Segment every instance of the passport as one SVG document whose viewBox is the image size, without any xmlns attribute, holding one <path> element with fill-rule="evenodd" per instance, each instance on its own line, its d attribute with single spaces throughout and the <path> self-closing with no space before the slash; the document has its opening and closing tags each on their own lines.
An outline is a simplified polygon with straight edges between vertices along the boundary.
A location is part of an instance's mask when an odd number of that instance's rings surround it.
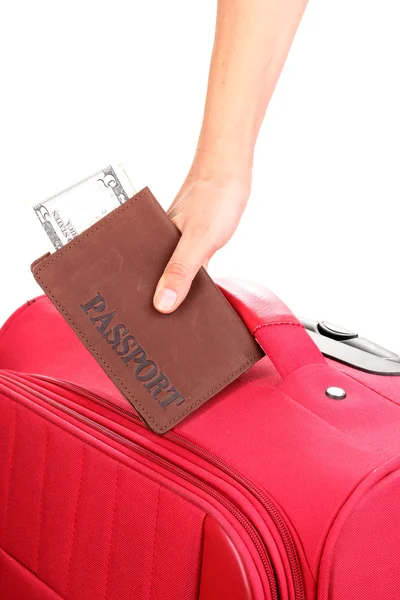
<svg viewBox="0 0 400 600">
<path fill-rule="evenodd" d="M 163 434 L 190 415 L 265 355 L 243 322 L 203 268 L 199 271 L 184 302 L 172 314 L 161 314 L 153 307 L 153 296 L 158 281 L 179 240 L 180 233 L 147 187 L 53 253 L 48 253 L 32 263 L 31 270 L 37 282 L 88 350 L 148 426 L 158 434 Z"/>
</svg>

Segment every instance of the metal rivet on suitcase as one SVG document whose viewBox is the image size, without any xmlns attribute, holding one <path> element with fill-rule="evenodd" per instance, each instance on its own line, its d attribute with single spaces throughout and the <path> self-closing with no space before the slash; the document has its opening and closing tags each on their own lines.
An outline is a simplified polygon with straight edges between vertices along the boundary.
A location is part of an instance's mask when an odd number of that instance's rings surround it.
<svg viewBox="0 0 400 600">
<path fill-rule="evenodd" d="M 343 389 L 339 387 L 333 386 L 329 386 L 331 387 L 326 388 L 325 392 L 326 396 L 332 399 L 337 400 L 341 400 L 345 398 L 346 396 L 346 391 Z"/>
</svg>

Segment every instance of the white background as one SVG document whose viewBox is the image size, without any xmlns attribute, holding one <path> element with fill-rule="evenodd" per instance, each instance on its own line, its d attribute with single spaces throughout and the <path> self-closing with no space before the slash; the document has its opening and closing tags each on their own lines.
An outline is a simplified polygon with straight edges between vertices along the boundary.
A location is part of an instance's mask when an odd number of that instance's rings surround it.
<svg viewBox="0 0 400 600">
<path fill-rule="evenodd" d="M 280 295 L 296 314 L 329 320 L 352 329 L 400 353 L 399 221 L 400 59 L 399 13 L 398 0 L 311 0 L 262 128 L 257 145 L 252 194 L 247 211 L 234 238 L 210 263 L 211 276 L 234 275 L 262 282 Z M 2 69 L 0 140 L 2 170 L 0 255 L 1 265 L 0 324 L 24 301 L 42 292 L 30 274 L 29 263 L 48 250 L 46 241 L 29 205 L 63 189 L 114 160 L 123 162 L 137 189 L 148 185 L 166 209 L 180 186 L 190 164 L 200 128 L 215 21 L 216 0 L 115 0 L 111 2 L 41 1 L 4 3 L 0 25 L 0 50 Z"/>
</svg>

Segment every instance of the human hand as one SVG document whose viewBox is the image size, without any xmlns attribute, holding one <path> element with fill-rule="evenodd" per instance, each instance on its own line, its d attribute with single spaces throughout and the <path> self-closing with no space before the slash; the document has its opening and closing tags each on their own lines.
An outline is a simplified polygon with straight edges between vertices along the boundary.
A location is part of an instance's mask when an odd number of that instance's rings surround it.
<svg viewBox="0 0 400 600">
<path fill-rule="evenodd" d="M 171 313 L 182 303 L 189 291 L 192 282 L 201 266 L 207 267 L 209 261 L 216 251 L 225 245 L 231 237 L 237 227 L 248 200 L 251 188 L 251 165 L 244 160 L 239 161 L 226 157 L 222 159 L 198 150 L 188 174 L 174 201 L 168 211 L 168 215 L 182 233 L 180 240 L 159 281 L 154 296 L 154 306 L 162 313 Z"/>
</svg>

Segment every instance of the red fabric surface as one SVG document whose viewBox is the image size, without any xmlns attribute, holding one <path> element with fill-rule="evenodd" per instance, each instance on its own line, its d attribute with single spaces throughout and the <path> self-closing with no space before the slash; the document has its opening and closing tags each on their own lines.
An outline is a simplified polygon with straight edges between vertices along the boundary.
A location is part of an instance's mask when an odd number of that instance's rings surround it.
<svg viewBox="0 0 400 600">
<path fill-rule="evenodd" d="M 193 600 L 197 597 L 204 513 L 197 507 L 80 440 L 5 396 L 1 396 L 0 445 L 1 518 L 0 547 L 26 569 L 23 573 L 32 573 L 63 598 L 75 600 L 148 598 L 152 600 L 164 600 L 166 590 L 172 599 Z M 0 598 L 14 600 L 11 576 L 2 576 L 0 570 L 0 579 L 4 592 Z M 186 516 L 179 523 L 175 519 L 177 513 Z"/>
<path fill-rule="evenodd" d="M 277 324 L 259 328 L 268 356 L 176 428 L 164 441 L 136 425 L 161 454 L 166 453 L 167 441 L 191 443 L 247 479 L 263 496 L 273 503 L 294 542 L 304 585 L 304 599 L 330 600 L 399 598 L 400 554 L 398 550 L 400 526 L 400 499 L 397 467 L 387 467 L 400 457 L 400 378 L 369 375 L 319 357 L 314 346 L 307 346 L 290 332 L 303 330 L 295 325 L 284 327 Z M 16 416 L 14 403 L 2 395 L 0 429 L 0 545 L 65 598 L 103 598 L 108 585 L 108 598 L 196 598 L 204 512 L 149 479 L 132 473 L 111 459 L 100 462 L 94 449 L 83 451 L 82 442 L 64 435 L 55 435 L 35 418 L 20 411 Z M 20 309 L 0 333 L 0 368 L 61 378 L 92 389 L 130 412 L 131 408 L 46 298 Z M 281 560 L 288 582 L 281 597 L 293 599 L 293 566 L 280 546 Z M 257 510 L 275 538 L 281 534 L 272 525 L 258 499 L 249 502 L 248 515 Z M 346 388 L 347 398 L 338 403 L 325 396 L 325 388 L 334 385 Z M 229 490 L 221 475 L 220 487 L 227 495 Z M 200 463 L 194 449 L 191 458 L 194 465 Z M 194 539 L 197 551 L 187 555 Z M 189 578 L 182 578 L 181 563 Z M 380 481 L 372 480 L 380 472 Z"/>
<path fill-rule="evenodd" d="M 321 600 L 347 600 L 351 598 L 358 600 L 387 600 L 400 598 L 400 575 L 399 571 L 400 549 L 400 473 L 398 469 L 379 480 L 351 510 L 347 510 L 347 517 L 342 527 L 330 535 L 335 538 L 331 542 L 332 548 L 331 569 L 324 569 L 320 592 Z"/>
<path fill-rule="evenodd" d="M 0 598 L 4 599 L 9 598 L 13 600 L 61 600 L 61 597 L 52 590 L 35 575 L 1 549 L 0 550 Z"/>
<path fill-rule="evenodd" d="M 220 280 L 221 290 L 253 334 L 280 375 L 285 377 L 301 367 L 310 364 L 325 364 L 325 359 L 305 330 L 303 326 L 288 308 L 275 294 L 265 287 L 246 282 L 237 283 L 227 280 Z"/>
<path fill-rule="evenodd" d="M 199 600 L 221 600 L 221 598 L 229 598 L 229 600 L 253 600 L 254 597 L 251 588 L 245 569 L 237 549 L 222 529 L 218 527 L 215 521 L 207 517 L 204 526 L 204 552 L 202 562 L 202 575 L 199 593 Z"/>
</svg>

